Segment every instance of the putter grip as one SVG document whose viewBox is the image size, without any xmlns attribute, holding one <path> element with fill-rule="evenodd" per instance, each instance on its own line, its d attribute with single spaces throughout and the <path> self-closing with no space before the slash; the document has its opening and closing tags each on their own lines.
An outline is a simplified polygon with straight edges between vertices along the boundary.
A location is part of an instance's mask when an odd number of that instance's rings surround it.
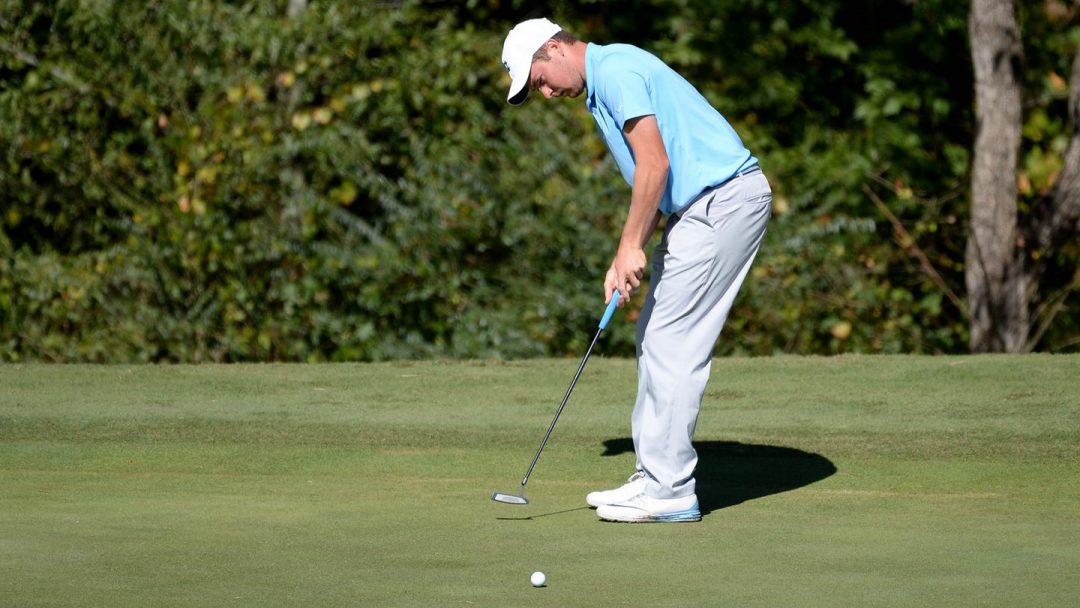
<svg viewBox="0 0 1080 608">
<path fill-rule="evenodd" d="M 611 299 L 603 316 L 599 324 L 599 329 L 601 330 L 605 329 L 613 315 L 617 307 L 619 299 L 621 298 L 620 292 L 616 289 L 612 295 Z"/>
</svg>

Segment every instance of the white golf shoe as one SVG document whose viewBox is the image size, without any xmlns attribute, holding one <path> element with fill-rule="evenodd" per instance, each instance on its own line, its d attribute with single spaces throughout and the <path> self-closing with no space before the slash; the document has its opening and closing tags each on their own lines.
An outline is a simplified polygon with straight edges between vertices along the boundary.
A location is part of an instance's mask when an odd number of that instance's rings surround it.
<svg viewBox="0 0 1080 608">
<path fill-rule="evenodd" d="M 693 522 L 700 521 L 701 515 L 697 498 L 694 494 L 686 497 L 667 499 L 652 498 L 642 493 L 634 497 L 616 504 L 601 505 L 597 509 L 597 514 L 601 519 L 609 521 L 633 523 L 660 522 Z"/>
<path fill-rule="evenodd" d="M 626 484 L 612 490 L 591 492 L 587 495 L 586 500 L 589 505 L 593 507 L 597 507 L 622 502 L 630 499 L 644 491 L 647 480 L 645 476 L 642 472 L 638 471 L 629 477 Z"/>
</svg>

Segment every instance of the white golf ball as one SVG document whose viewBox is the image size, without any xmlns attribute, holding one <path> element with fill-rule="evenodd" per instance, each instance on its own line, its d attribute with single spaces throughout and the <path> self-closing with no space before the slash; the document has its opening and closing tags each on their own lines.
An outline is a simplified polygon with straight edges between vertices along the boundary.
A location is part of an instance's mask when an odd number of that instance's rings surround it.
<svg viewBox="0 0 1080 608">
<path fill-rule="evenodd" d="M 530 580 L 531 584 L 535 587 L 541 587 L 545 585 L 546 581 L 546 575 L 542 572 L 538 571 L 531 574 Z"/>
</svg>

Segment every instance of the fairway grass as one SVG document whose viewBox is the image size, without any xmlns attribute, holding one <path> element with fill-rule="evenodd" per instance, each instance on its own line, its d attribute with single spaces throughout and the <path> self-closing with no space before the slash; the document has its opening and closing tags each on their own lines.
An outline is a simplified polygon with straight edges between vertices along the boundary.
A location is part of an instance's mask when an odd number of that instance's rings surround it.
<svg viewBox="0 0 1080 608">
<path fill-rule="evenodd" d="M 1075 606 L 1080 585 L 1080 356 L 1031 355 L 947 357 L 863 356 L 715 360 L 697 431 L 702 522 L 691 524 L 616 524 L 600 522 L 584 502 L 586 492 L 618 485 L 634 469 L 628 419 L 636 386 L 633 361 L 592 357 L 527 487 L 527 507 L 491 502 L 491 491 L 515 492 L 578 363 L 574 360 L 298 365 L 164 366 L 0 366 L 0 607 L 73 606 L 561 606 Z M 547 573 L 547 587 L 531 588 L 528 576 L 537 569 Z"/>
</svg>

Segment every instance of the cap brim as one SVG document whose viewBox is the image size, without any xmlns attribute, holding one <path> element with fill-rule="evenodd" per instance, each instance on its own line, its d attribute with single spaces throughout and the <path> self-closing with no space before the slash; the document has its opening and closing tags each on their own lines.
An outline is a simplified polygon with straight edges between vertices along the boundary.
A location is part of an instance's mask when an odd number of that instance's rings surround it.
<svg viewBox="0 0 1080 608">
<path fill-rule="evenodd" d="M 528 97 L 529 93 L 528 81 L 531 74 L 531 70 L 523 70 L 523 73 L 517 78 L 513 79 L 509 91 L 507 98 L 507 102 L 512 105 L 519 105 L 525 102 Z"/>
</svg>

